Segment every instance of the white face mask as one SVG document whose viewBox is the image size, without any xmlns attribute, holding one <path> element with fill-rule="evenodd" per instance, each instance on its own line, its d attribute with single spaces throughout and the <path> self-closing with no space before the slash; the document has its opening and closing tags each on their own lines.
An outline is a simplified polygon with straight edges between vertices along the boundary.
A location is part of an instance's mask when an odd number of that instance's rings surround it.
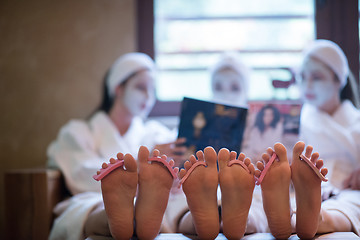
<svg viewBox="0 0 360 240">
<path fill-rule="evenodd" d="M 226 104 L 245 105 L 247 104 L 247 97 L 244 91 L 243 82 L 242 76 L 236 72 L 230 69 L 225 69 L 215 73 L 212 80 L 212 85 L 213 99 L 214 101 Z"/>
<path fill-rule="evenodd" d="M 133 116 L 139 116 L 143 118 L 147 117 L 155 103 L 155 93 L 154 78 L 153 74 L 149 71 L 143 71 L 138 73 L 132 78 L 129 81 L 125 86 L 123 100 L 124 104 L 128 109 Z"/>
<path fill-rule="evenodd" d="M 324 108 L 325 105 L 332 104 L 332 99 L 336 98 L 340 91 L 340 83 L 335 79 L 335 75 L 326 65 L 319 61 L 312 58 L 308 58 L 303 66 L 301 85 L 301 93 L 303 98 L 305 102 L 313 105 L 318 108 Z"/>
</svg>

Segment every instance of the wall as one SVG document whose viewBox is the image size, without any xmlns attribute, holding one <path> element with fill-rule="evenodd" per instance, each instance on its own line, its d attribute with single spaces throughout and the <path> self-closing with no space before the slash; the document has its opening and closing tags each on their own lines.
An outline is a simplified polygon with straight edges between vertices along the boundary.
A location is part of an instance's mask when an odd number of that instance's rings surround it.
<svg viewBox="0 0 360 240">
<path fill-rule="evenodd" d="M 121 54 L 135 50 L 136 46 L 135 16 L 136 2 L 132 0 L 73 0 L 53 1 L 42 0 L 24 1 L 1 0 L 0 6 L 0 107 L 2 111 L 0 119 L 0 208 L 0 232 L 3 233 L 4 219 L 3 192 L 4 188 L 3 173 L 8 169 L 36 167 L 46 165 L 46 149 L 51 140 L 55 138 L 60 127 L 72 118 L 83 118 L 88 116 L 100 102 L 101 92 L 100 87 L 104 73 L 114 60 Z"/>
</svg>

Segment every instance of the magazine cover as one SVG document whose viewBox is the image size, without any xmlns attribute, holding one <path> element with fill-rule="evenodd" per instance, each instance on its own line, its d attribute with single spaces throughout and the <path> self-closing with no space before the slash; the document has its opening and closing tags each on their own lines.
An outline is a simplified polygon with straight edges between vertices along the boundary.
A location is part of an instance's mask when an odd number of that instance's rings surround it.
<svg viewBox="0 0 360 240">
<path fill-rule="evenodd" d="M 187 140 L 185 145 L 189 147 L 189 153 L 192 154 L 198 150 L 202 150 L 208 146 L 212 146 L 217 151 L 224 147 L 228 148 L 230 150 L 240 151 L 239 150 L 241 146 L 246 122 L 247 109 L 234 106 L 225 105 L 212 102 L 205 101 L 189 98 L 184 98 L 182 102 L 178 137 L 185 137 Z"/>
<path fill-rule="evenodd" d="M 288 157 L 289 161 L 292 157 L 292 148 L 299 138 L 300 118 L 301 109 L 302 105 L 298 102 L 294 101 L 255 101 L 249 103 L 249 109 L 246 122 L 246 127 L 242 144 L 241 151 L 245 153 L 247 157 L 250 157 L 253 163 L 255 163 L 262 158 L 261 157 L 268 147 L 272 147 L 277 142 L 283 143 L 287 149 Z"/>
</svg>

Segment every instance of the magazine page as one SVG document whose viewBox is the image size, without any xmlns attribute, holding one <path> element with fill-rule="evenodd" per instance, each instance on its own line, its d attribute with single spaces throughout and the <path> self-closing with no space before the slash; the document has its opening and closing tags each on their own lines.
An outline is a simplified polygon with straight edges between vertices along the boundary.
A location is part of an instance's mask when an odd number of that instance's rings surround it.
<svg viewBox="0 0 360 240">
<path fill-rule="evenodd" d="M 255 101 L 249 102 L 249 108 L 246 123 L 246 127 L 243 140 L 242 145 L 240 150 L 245 153 L 247 157 L 250 157 L 253 163 L 255 163 L 262 158 L 261 157 L 268 147 L 273 147 L 276 142 L 281 142 L 287 148 L 288 158 L 290 160 L 292 156 L 292 148 L 299 138 L 301 103 L 297 101 L 291 101 L 288 100 L 284 101 Z"/>
</svg>

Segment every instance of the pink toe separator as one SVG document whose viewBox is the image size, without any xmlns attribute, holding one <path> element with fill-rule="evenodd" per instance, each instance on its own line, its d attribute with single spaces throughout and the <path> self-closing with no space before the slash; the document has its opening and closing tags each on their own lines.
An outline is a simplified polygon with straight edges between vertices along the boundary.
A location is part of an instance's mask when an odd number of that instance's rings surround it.
<svg viewBox="0 0 360 240">
<path fill-rule="evenodd" d="M 233 165 L 234 164 L 238 164 L 244 168 L 249 174 L 250 172 L 250 171 L 246 165 L 245 166 L 244 162 L 237 159 L 229 161 L 228 165 L 229 167 Z"/>
<path fill-rule="evenodd" d="M 326 182 L 329 180 L 323 176 L 319 170 L 307 157 L 302 154 L 301 153 L 300 158 L 301 160 L 308 164 L 308 165 L 322 181 Z"/>
<path fill-rule="evenodd" d="M 201 166 L 205 166 L 205 167 L 207 166 L 205 162 L 203 161 L 197 161 L 196 163 L 192 165 L 190 169 L 189 169 L 185 175 L 180 181 L 178 188 L 182 187 L 181 186 L 187 179 L 196 167 Z"/>
<path fill-rule="evenodd" d="M 108 163 L 108 167 L 104 169 L 100 169 L 100 173 L 93 176 L 93 177 L 96 181 L 100 181 L 101 180 L 111 172 L 116 169 L 123 166 L 124 164 L 124 160 L 115 160 L 116 162 L 114 164 L 110 163 Z"/>
<path fill-rule="evenodd" d="M 177 174 L 175 170 L 171 167 L 169 163 L 160 157 L 152 157 L 148 159 L 151 162 L 157 162 L 162 163 L 166 168 L 167 166 L 168 171 L 169 171 L 173 178 L 174 179 L 176 179 L 177 178 Z"/>
<path fill-rule="evenodd" d="M 277 157 L 276 153 L 274 152 L 272 156 L 266 165 L 259 178 L 257 178 L 255 183 L 256 185 L 260 185 L 261 184 L 263 180 L 266 175 L 267 172 Z"/>
</svg>

